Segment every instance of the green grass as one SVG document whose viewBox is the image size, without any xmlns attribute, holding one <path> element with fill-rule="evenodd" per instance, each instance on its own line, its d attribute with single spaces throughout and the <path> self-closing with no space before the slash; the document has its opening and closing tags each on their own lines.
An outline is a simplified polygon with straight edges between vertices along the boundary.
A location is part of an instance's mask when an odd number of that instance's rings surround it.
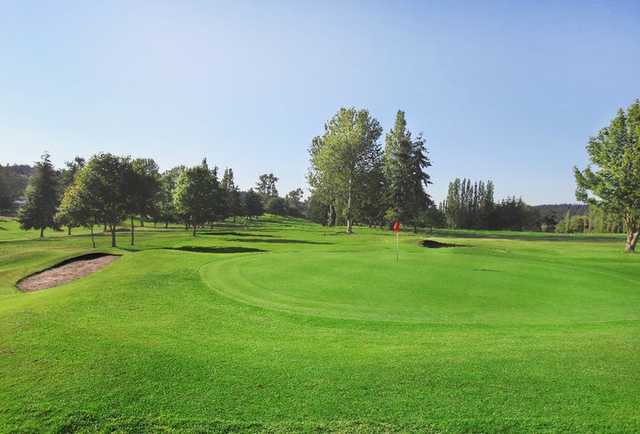
<svg viewBox="0 0 640 434">
<path fill-rule="evenodd" d="M 296 220 L 263 219 L 248 226 L 221 225 L 194 238 L 182 229 L 139 229 L 135 248 L 128 248 L 128 233 L 119 233 L 120 249 L 110 249 L 108 236 L 98 236 L 98 250 L 120 252 L 124 257 L 102 271 L 63 286 L 24 295 L 13 287 L 19 278 L 64 259 L 90 251 L 87 233 L 79 230 L 72 235 L 48 232 L 45 241 L 37 240 L 37 231 L 21 232 L 14 221 L 0 223 L 0 432 L 101 431 L 154 432 L 639 432 L 640 424 L 640 256 L 623 255 L 619 236 L 562 236 L 506 232 L 436 231 L 435 238 L 466 246 L 452 249 L 425 249 L 416 242 L 424 237 L 402 233 L 399 262 L 395 262 L 394 239 L 390 232 L 361 228 L 353 236 Z"/>
</svg>

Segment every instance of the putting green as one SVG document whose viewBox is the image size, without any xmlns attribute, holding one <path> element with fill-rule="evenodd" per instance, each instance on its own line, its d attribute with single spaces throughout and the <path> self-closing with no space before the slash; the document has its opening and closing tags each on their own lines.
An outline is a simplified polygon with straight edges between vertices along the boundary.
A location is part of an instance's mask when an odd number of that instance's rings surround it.
<svg viewBox="0 0 640 434">
<path fill-rule="evenodd" d="M 238 257 L 209 264 L 200 269 L 202 278 L 211 288 L 234 300 L 258 307 L 298 314 L 338 319 L 443 324 L 518 325 L 569 324 L 632 320 L 640 318 L 637 307 L 640 297 L 633 280 L 587 264 L 579 265 L 523 253 L 511 253 L 496 249 L 477 247 L 432 250 L 416 247 L 404 252 L 398 263 L 390 250 L 365 250 L 348 253 L 325 251 L 257 254 Z M 602 286 L 603 276 L 609 284 Z"/>
</svg>

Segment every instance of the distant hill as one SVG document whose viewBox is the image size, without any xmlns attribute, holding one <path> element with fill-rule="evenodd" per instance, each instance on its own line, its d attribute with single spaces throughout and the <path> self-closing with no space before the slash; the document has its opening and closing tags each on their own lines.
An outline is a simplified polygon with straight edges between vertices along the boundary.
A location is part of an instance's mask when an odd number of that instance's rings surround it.
<svg viewBox="0 0 640 434">
<path fill-rule="evenodd" d="M 571 215 L 588 215 L 588 206 L 585 204 L 545 204 L 543 205 L 537 205 L 532 207 L 537 210 L 542 218 L 548 217 L 549 216 L 554 217 L 556 221 L 560 220 L 565 216 L 568 211 L 570 211 Z"/>
</svg>

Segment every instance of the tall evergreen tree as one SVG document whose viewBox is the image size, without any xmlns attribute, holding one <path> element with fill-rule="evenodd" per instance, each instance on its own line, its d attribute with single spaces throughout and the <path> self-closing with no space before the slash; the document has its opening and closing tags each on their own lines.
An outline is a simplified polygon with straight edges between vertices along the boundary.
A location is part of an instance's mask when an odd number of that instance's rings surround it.
<svg viewBox="0 0 640 434">
<path fill-rule="evenodd" d="M 394 127 L 390 130 L 385 139 L 384 171 L 387 182 L 388 196 L 390 204 L 396 216 L 402 220 L 412 222 L 416 231 L 419 215 L 430 205 L 430 198 L 426 192 L 426 188 L 431 179 L 425 170 L 431 165 L 426 148 L 424 139 L 420 134 L 416 139 L 412 138 L 411 132 L 407 130 L 406 125 L 405 113 L 399 109 L 397 113 Z"/>
<path fill-rule="evenodd" d="M 227 168 L 224 172 L 220 185 L 223 196 L 224 206 L 224 217 L 233 217 L 235 222 L 236 217 L 242 214 L 242 206 L 239 189 L 235 183 L 233 169 Z"/>
<path fill-rule="evenodd" d="M 46 152 L 35 166 L 35 171 L 30 180 L 26 192 L 26 201 L 24 205 L 20 210 L 18 218 L 20 224 L 23 229 L 40 229 L 40 238 L 43 238 L 45 228 L 56 228 L 55 216 L 59 202 L 58 185 L 58 178 L 50 159 L 50 155 Z"/>
</svg>

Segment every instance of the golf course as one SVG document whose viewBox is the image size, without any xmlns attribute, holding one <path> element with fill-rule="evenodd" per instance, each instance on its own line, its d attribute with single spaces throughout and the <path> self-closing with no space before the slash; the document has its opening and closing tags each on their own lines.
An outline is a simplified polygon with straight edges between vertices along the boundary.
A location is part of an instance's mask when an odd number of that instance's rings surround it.
<svg viewBox="0 0 640 434">
<path fill-rule="evenodd" d="M 299 219 L 267 215 L 241 223 L 223 222 L 201 229 L 195 237 L 181 225 L 137 227 L 135 246 L 129 246 L 127 229 L 117 230 L 118 247 L 111 248 L 111 234 L 98 232 L 94 250 L 87 229 L 53 232 L 39 240 L 39 230 L 22 231 L 15 219 L 0 220 L 0 432 L 466 432 L 640 432 L 640 256 L 622 253 L 623 234 L 575 234 L 439 229 L 415 233 L 403 227 L 398 244 L 391 230 L 355 226 L 350 236 L 340 227 L 325 227 Z M 15 287 L 21 279 L 74 257 L 97 252 L 119 255 L 114 261 L 95 272 L 52 288 L 24 292 Z"/>
</svg>

